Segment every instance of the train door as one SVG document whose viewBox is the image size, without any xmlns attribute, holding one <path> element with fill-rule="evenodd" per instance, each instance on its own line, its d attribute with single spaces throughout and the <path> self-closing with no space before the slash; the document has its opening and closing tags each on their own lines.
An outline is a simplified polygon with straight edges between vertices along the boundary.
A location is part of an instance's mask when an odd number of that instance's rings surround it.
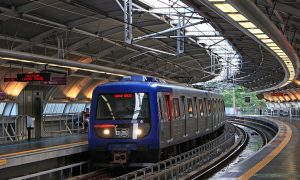
<svg viewBox="0 0 300 180">
<path fill-rule="evenodd" d="M 208 126 L 211 132 L 212 130 L 213 132 L 213 120 L 211 112 L 212 107 L 211 109 L 211 99 L 208 99 L 207 102 L 207 117 L 209 126 Z"/>
<path fill-rule="evenodd" d="M 207 98 L 204 98 L 203 103 L 203 107 L 204 117 L 203 118 L 205 122 L 205 127 L 206 131 L 209 131 L 209 124 L 208 109 L 208 105 Z"/>
<path fill-rule="evenodd" d="M 199 110 L 197 101 L 197 97 L 194 97 L 194 102 L 193 100 L 194 108 L 194 113 L 196 124 L 196 132 L 198 135 L 199 131 L 199 118 L 200 120 L 199 115 Z"/>
<path fill-rule="evenodd" d="M 165 143 L 166 139 L 165 130 L 164 132 L 165 126 L 165 118 L 166 120 L 165 116 L 164 107 L 163 109 L 164 105 L 163 100 L 161 95 L 158 94 L 158 104 L 159 118 L 160 122 L 159 120 L 160 128 L 160 141 L 162 144 Z"/>
<path fill-rule="evenodd" d="M 174 117 L 174 121 L 172 122 L 173 130 L 173 137 L 174 139 L 178 139 L 178 135 L 182 132 L 182 125 L 179 123 L 183 122 L 181 120 L 181 114 L 179 100 L 178 98 L 173 98 L 173 106 L 174 114 L 173 112 Z M 179 138 L 181 138 L 180 136 Z"/>
<path fill-rule="evenodd" d="M 173 118 L 173 99 L 171 95 L 172 94 L 164 94 L 164 101 L 167 118 L 166 123 L 166 129 L 168 133 L 167 134 L 167 140 L 171 140 L 173 137 L 173 122 L 172 124 Z"/>
<path fill-rule="evenodd" d="M 212 128 L 213 132 L 216 126 L 215 117 L 215 111 L 214 107 L 215 103 L 214 104 L 214 99 L 211 99 L 210 102 L 210 114 L 212 121 L 213 125 L 212 123 Z"/>
<path fill-rule="evenodd" d="M 183 136 L 186 136 L 187 134 L 187 121 L 186 112 L 185 101 L 185 97 L 183 96 L 181 96 L 182 111 L 183 119 Z"/>
<path fill-rule="evenodd" d="M 187 100 L 187 107 L 188 117 L 187 121 L 189 122 L 187 125 L 187 130 L 188 128 L 190 133 L 186 133 L 189 134 L 193 134 L 195 131 L 195 126 L 194 122 L 195 124 L 194 117 L 194 112 L 192 100 L 193 99 L 189 98 Z"/>
<path fill-rule="evenodd" d="M 199 131 L 201 132 L 205 132 L 206 128 L 206 123 L 204 117 L 204 108 L 203 103 L 204 103 L 203 99 L 199 99 L 198 102 L 199 113 L 198 116 L 199 123 L 198 123 L 200 127 L 199 126 Z"/>
</svg>

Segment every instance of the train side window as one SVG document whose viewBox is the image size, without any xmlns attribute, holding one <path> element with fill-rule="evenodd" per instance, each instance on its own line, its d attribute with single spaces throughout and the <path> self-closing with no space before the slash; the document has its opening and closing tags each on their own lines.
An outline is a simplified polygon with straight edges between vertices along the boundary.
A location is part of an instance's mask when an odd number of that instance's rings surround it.
<svg viewBox="0 0 300 180">
<path fill-rule="evenodd" d="M 174 114 L 175 118 L 179 118 L 180 117 L 180 113 L 179 100 L 178 98 L 174 98 L 173 100 Z"/>
<path fill-rule="evenodd" d="M 182 114 L 184 119 L 186 116 L 186 112 L 185 101 L 185 97 L 183 96 L 181 96 L 182 110 Z"/>
<path fill-rule="evenodd" d="M 199 111 L 199 110 L 197 102 L 197 97 L 194 97 L 194 101 L 193 102 L 195 111 L 194 109 L 194 116 L 197 117 L 198 117 Z"/>
<path fill-rule="evenodd" d="M 209 100 L 207 100 L 208 112 L 209 115 L 211 112 L 211 101 Z"/>
<path fill-rule="evenodd" d="M 167 119 L 170 121 L 172 120 L 172 115 L 173 117 L 172 112 L 172 108 L 171 99 L 170 95 L 166 95 L 164 96 L 165 102 L 164 100 L 165 105 L 166 113 L 165 111 Z"/>
<path fill-rule="evenodd" d="M 204 112 L 203 103 L 202 99 L 199 99 L 199 106 L 200 116 L 204 116 Z"/>
<path fill-rule="evenodd" d="M 193 117 L 193 110 L 192 99 L 187 99 L 188 107 L 188 111 L 189 117 Z"/>
</svg>

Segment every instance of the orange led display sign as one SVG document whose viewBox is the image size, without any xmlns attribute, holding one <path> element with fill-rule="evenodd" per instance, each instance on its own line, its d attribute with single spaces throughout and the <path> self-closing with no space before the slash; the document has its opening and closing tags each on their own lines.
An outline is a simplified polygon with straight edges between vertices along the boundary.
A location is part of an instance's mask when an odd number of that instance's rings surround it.
<svg viewBox="0 0 300 180">
<path fill-rule="evenodd" d="M 21 74 L 17 74 L 17 80 L 22 82 L 35 81 L 50 81 L 50 73 L 23 73 Z"/>
</svg>

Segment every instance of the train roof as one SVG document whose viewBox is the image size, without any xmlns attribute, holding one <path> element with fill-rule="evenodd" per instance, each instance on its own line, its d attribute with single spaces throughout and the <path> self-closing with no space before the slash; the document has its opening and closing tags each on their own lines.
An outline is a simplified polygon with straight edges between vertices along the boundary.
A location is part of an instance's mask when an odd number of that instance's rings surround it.
<svg viewBox="0 0 300 180">
<path fill-rule="evenodd" d="M 162 83 L 158 82 L 149 82 L 129 81 L 121 81 L 119 82 L 110 82 L 100 85 L 95 88 L 95 91 L 107 91 L 110 89 L 118 89 L 122 91 L 123 91 L 126 89 L 132 89 L 134 88 L 141 89 L 152 92 L 153 91 L 163 91 L 161 92 L 170 91 L 180 91 L 199 92 L 211 94 L 216 95 L 220 95 L 220 94 L 209 91 L 202 90 L 191 87 L 173 84 Z M 124 88 L 120 89 L 120 87 L 121 86 Z"/>
</svg>

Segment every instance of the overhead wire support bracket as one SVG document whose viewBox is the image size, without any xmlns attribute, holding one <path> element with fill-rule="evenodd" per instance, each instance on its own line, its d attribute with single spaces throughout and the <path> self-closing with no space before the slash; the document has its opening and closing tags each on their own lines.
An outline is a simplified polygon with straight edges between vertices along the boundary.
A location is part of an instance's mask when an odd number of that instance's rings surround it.
<svg viewBox="0 0 300 180">
<path fill-rule="evenodd" d="M 124 34 L 125 42 L 128 44 L 132 44 L 133 39 L 132 30 L 132 0 L 124 0 L 124 21 L 125 29 L 124 33 L 126 34 Z"/>
<path fill-rule="evenodd" d="M 204 23 L 206 23 L 206 21 L 198 21 L 200 22 L 193 23 L 179 27 L 171 28 L 158 32 L 149 34 L 135 38 L 133 38 L 133 42 L 137 42 L 145 39 L 154 37 L 160 35 L 174 31 L 177 31 L 178 29 L 182 29 L 193 26 Z"/>
<path fill-rule="evenodd" d="M 179 16 L 178 15 L 177 30 L 177 48 L 176 55 L 178 56 L 184 52 L 184 44 L 185 38 L 179 37 L 181 36 L 185 36 L 185 29 L 181 27 L 185 27 L 185 17 Z"/>
</svg>

